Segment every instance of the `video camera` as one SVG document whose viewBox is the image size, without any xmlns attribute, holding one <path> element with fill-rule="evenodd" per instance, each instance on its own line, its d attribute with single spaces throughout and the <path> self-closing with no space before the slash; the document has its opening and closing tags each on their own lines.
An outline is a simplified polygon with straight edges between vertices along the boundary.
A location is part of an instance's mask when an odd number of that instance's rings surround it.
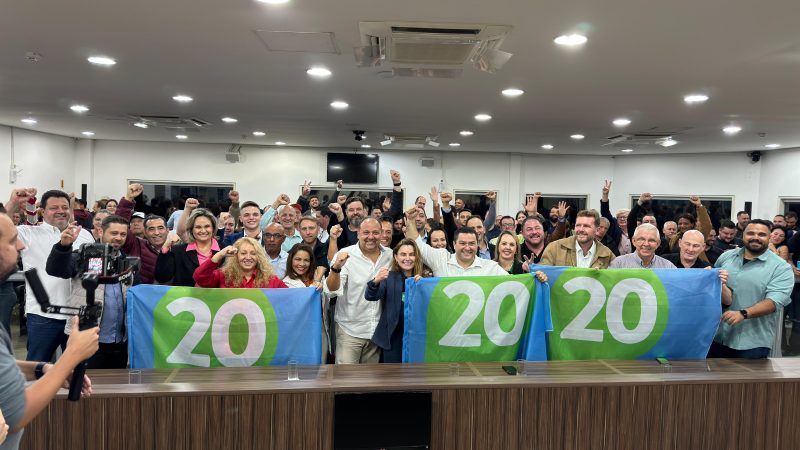
<svg viewBox="0 0 800 450">
<path fill-rule="evenodd" d="M 99 284 L 132 283 L 139 269 L 139 257 L 123 257 L 120 251 L 109 244 L 100 243 L 82 244 L 79 250 L 79 274 L 82 286 L 86 292 L 86 304 L 78 307 L 70 306 L 52 305 L 49 301 L 49 296 L 43 286 L 35 267 L 23 272 L 33 293 L 43 312 L 68 316 L 77 315 L 79 319 L 79 329 L 84 330 L 99 326 L 102 313 L 103 303 L 95 303 L 95 292 Z M 74 370 L 70 385 L 68 399 L 72 401 L 79 401 L 86 367 L 86 361 L 82 361 Z"/>
</svg>

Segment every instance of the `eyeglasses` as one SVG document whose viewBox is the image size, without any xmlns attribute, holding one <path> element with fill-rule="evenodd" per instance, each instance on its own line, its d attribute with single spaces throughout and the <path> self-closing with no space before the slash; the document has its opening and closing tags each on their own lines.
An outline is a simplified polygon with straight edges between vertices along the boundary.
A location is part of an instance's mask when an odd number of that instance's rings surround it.
<svg viewBox="0 0 800 450">
<path fill-rule="evenodd" d="M 281 238 L 285 235 L 279 233 L 279 234 L 262 233 L 264 234 L 262 235 L 265 240 L 273 239 L 277 239 L 276 240 Z"/>
</svg>

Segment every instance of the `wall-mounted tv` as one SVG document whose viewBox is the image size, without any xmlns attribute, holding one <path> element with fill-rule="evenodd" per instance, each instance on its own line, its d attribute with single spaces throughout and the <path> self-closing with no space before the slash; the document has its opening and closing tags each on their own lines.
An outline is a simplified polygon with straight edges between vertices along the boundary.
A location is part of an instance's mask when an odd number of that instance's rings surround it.
<svg viewBox="0 0 800 450">
<path fill-rule="evenodd" d="M 339 153 L 327 153 L 327 182 L 334 182 L 338 180 L 342 180 L 346 183 L 376 184 L 378 179 L 378 172 L 379 158 L 377 154 Z"/>
</svg>

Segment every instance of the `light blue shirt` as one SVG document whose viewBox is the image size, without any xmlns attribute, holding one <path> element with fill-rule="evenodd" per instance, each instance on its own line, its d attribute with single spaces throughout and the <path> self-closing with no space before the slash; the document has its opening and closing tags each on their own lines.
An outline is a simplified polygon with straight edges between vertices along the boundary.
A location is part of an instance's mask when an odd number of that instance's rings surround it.
<svg viewBox="0 0 800 450">
<path fill-rule="evenodd" d="M 104 297 L 103 310 L 100 323 L 99 342 L 104 343 L 119 343 L 123 341 L 124 336 L 124 332 L 123 328 L 125 315 L 125 304 L 122 297 L 122 289 L 119 283 L 102 285 L 104 289 Z"/>
<path fill-rule="evenodd" d="M 617 256 L 609 265 L 608 269 L 617 268 L 635 268 L 658 269 L 676 269 L 676 266 L 668 260 L 657 255 L 653 255 L 653 258 L 649 266 L 645 266 L 643 260 L 639 257 L 638 253 L 634 251 L 633 253 Z"/>
<path fill-rule="evenodd" d="M 287 252 L 291 250 L 294 245 L 302 242 L 302 238 L 300 234 L 299 230 L 295 229 L 294 235 L 286 237 L 281 247 L 283 251 Z"/>
<path fill-rule="evenodd" d="M 167 225 L 168 229 L 173 230 L 174 230 L 179 221 L 182 214 L 183 214 L 183 210 L 175 210 L 170 216 L 167 221 Z"/>
<path fill-rule="evenodd" d="M 288 253 L 282 249 L 278 256 L 274 259 L 267 255 L 267 257 L 270 261 L 273 267 L 275 274 L 279 279 L 283 279 L 285 276 L 287 260 L 288 260 Z"/>
<path fill-rule="evenodd" d="M 728 310 L 735 311 L 745 309 L 765 299 L 769 299 L 775 303 L 777 311 L 790 303 L 790 295 L 794 286 L 794 277 L 791 265 L 771 251 L 766 251 L 757 258 L 744 264 L 744 247 L 727 251 L 721 255 L 715 263 L 715 267 L 729 271 L 727 286 L 732 290 L 732 303 Z M 747 350 L 762 347 L 772 347 L 779 322 L 776 313 L 749 319 L 732 326 L 722 322 L 714 338 L 716 342 L 737 350 Z"/>
</svg>

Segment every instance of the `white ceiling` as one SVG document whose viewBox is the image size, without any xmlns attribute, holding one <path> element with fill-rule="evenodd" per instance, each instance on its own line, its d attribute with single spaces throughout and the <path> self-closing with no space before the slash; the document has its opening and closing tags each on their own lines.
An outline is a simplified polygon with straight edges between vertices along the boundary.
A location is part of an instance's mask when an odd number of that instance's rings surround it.
<svg viewBox="0 0 800 450">
<path fill-rule="evenodd" d="M 201 118 L 215 126 L 190 134 L 189 142 L 270 144 L 279 140 L 293 146 L 354 147 L 352 128 L 364 129 L 374 148 L 382 131 L 440 135 L 441 150 L 450 151 L 447 142 L 462 142 L 458 151 L 489 151 L 543 153 L 540 146 L 549 142 L 561 154 L 619 154 L 620 148 L 601 147 L 607 137 L 621 132 L 610 121 L 623 115 L 634 121 L 623 133 L 690 127 L 669 150 L 655 146 L 637 148 L 636 153 L 752 151 L 774 141 L 784 148 L 800 146 L 800 3 L 796 0 L 677 0 L 656 2 L 637 0 L 574 1 L 524 0 L 401 0 L 293 0 L 277 7 L 249 0 L 141 0 L 130 2 L 26 0 L 4 2 L 0 13 L 0 123 L 81 138 L 81 131 L 94 130 L 96 139 L 174 141 L 175 131 L 136 128 L 121 118 L 130 113 L 179 115 Z M 501 49 L 514 55 L 496 75 L 467 68 L 458 79 L 382 78 L 375 75 L 383 68 L 356 68 L 352 47 L 361 45 L 357 22 L 367 20 L 486 23 L 514 26 Z M 340 54 L 269 52 L 253 30 L 333 32 Z M 582 49 L 569 51 L 553 44 L 553 38 L 581 27 L 590 39 Z M 310 79 L 304 71 L 312 65 L 326 65 L 334 74 L 327 80 Z M 112 55 L 119 63 L 108 69 L 85 62 L 92 54 Z M 704 91 L 712 97 L 705 104 L 690 106 L 683 102 L 683 95 Z M 499 93 L 511 85 L 525 90 L 524 96 L 510 100 Z M 724 135 L 720 128 L 734 122 L 744 129 L 735 138 Z M 81 116 L 68 110 L 72 103 L 88 104 L 92 111 Z M 328 104 L 336 98 L 350 103 L 347 111 L 334 111 Z M 190 104 L 177 104 L 171 97 L 180 92 L 195 97 Z M 477 123 L 472 117 L 482 111 L 494 115 L 489 123 Z M 44 59 L 35 63 L 25 60 L 26 51 L 40 52 Z M 39 123 L 31 128 L 19 122 L 24 116 L 35 116 Z M 240 119 L 235 125 L 221 123 L 223 115 Z M 574 143 L 568 135 L 579 132 L 587 138 Z M 472 138 L 458 136 L 461 129 L 476 131 Z M 252 137 L 252 130 L 266 130 L 266 137 Z"/>
</svg>

